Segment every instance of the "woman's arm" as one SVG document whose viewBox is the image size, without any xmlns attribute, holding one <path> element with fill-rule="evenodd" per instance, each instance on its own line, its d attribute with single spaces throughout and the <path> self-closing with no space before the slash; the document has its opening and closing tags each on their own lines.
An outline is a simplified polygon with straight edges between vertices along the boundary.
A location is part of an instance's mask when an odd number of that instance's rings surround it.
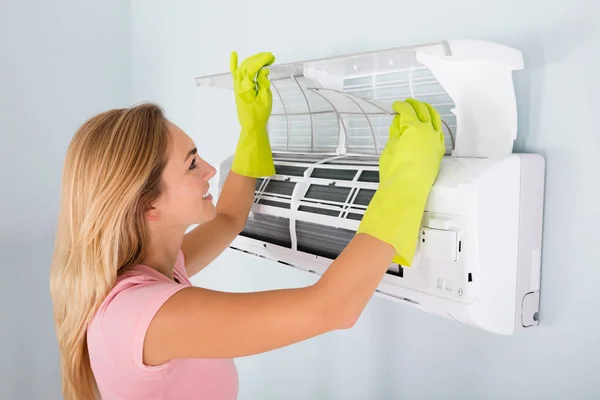
<svg viewBox="0 0 600 400">
<path fill-rule="evenodd" d="M 234 82 L 234 94 L 241 130 L 231 168 L 217 205 L 217 217 L 210 222 L 197 227 L 184 236 L 182 248 L 187 264 L 186 269 L 188 276 L 192 276 L 206 266 L 225 249 L 243 228 L 249 214 L 254 196 L 256 178 L 274 175 L 275 169 L 267 129 L 267 124 L 272 108 L 272 94 L 270 89 L 269 70 L 263 67 L 271 65 L 275 59 L 271 53 L 259 53 L 246 59 L 238 68 L 237 53 L 231 53 L 230 66 Z"/>
<path fill-rule="evenodd" d="M 182 248 L 186 262 L 186 270 L 188 277 L 191 277 L 213 261 L 217 256 L 221 254 L 242 230 L 247 220 L 254 197 L 256 179 L 243 176 L 232 171 L 228 174 L 216 206 L 217 215 L 214 219 L 193 229 L 184 236 Z"/>
<path fill-rule="evenodd" d="M 250 355 L 282 347 L 332 330 L 351 327 L 364 309 L 395 255 L 406 265 L 411 265 L 415 250 L 425 204 L 445 150 L 439 114 L 430 106 L 410 99 L 405 102 L 396 102 L 393 107 L 399 114 L 394 117 L 388 141 L 380 159 L 380 184 L 361 221 L 355 237 L 315 284 L 304 288 L 266 291 L 255 293 L 226 293 L 193 287 L 182 289 L 165 302 L 156 314 L 147 331 L 144 347 L 144 363 L 157 365 L 174 358 L 198 357 L 205 358 L 226 358 Z"/>
<path fill-rule="evenodd" d="M 175 358 L 232 358 L 255 354 L 283 347 L 329 331 L 352 327 L 370 298 L 388 267 L 395 252 L 393 247 L 369 235 L 359 234 L 354 238 L 316 284 L 307 287 L 247 293 L 228 293 L 196 287 L 185 288 L 173 295 L 159 310 L 149 326 L 144 343 L 143 359 L 146 365 L 158 365 Z"/>
</svg>

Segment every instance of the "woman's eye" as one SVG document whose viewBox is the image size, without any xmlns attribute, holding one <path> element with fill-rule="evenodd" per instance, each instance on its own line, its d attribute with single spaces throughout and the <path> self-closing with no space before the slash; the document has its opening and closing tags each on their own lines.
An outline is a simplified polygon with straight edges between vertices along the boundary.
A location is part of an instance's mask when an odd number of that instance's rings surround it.
<svg viewBox="0 0 600 400">
<path fill-rule="evenodd" d="M 189 169 L 191 170 L 196 168 L 196 160 L 195 157 L 190 165 Z"/>
</svg>

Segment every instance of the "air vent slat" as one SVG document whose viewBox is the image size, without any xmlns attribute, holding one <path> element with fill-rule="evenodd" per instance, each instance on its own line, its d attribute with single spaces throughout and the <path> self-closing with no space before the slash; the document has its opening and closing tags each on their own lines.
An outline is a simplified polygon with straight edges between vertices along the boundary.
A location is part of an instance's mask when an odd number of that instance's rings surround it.
<svg viewBox="0 0 600 400">
<path fill-rule="evenodd" d="M 336 169 L 320 168 L 316 168 L 310 176 L 314 178 L 326 179 L 339 180 L 352 181 L 356 174 L 357 170 L 343 169 Z"/>
<path fill-rule="evenodd" d="M 333 216 L 337 216 L 340 214 L 340 210 L 335 210 L 320 208 L 305 206 L 300 206 L 298 209 L 299 211 L 308 212 L 324 215 Z"/>
<path fill-rule="evenodd" d="M 358 181 L 362 182 L 379 183 L 379 172 L 377 171 L 363 171 L 360 176 L 359 175 Z"/>
<path fill-rule="evenodd" d="M 275 165 L 276 174 L 280 175 L 295 176 L 299 176 L 299 177 L 303 176 L 303 175 L 307 168 L 305 167 L 300 167 L 285 165 L 279 165 Z"/>
<path fill-rule="evenodd" d="M 375 190 L 364 189 L 360 189 L 354 201 L 354 204 L 366 206 L 368 206 L 373 197 L 375 193 Z"/>
<path fill-rule="evenodd" d="M 304 252 L 315 255 L 334 259 L 339 255 L 356 234 L 353 231 L 344 229 L 331 227 L 302 221 L 296 221 L 296 231 L 298 242 L 298 250 Z"/>
<path fill-rule="evenodd" d="M 255 214 L 253 218 L 249 219 L 240 235 L 285 247 L 291 248 L 291 239 L 289 227 L 289 219 L 267 215 L 259 214 Z"/>
<path fill-rule="evenodd" d="M 255 189 L 257 191 L 259 190 L 264 181 L 264 179 L 260 178 L 256 180 L 256 184 Z"/>
<path fill-rule="evenodd" d="M 350 188 L 330 186 L 320 185 L 316 185 L 314 184 L 309 187 L 305 197 L 314 199 L 327 200 L 331 201 L 344 203 L 349 195 L 351 189 Z"/>
<path fill-rule="evenodd" d="M 272 200 L 260 199 L 258 202 L 258 204 L 266 205 L 271 206 L 288 209 L 292 208 L 290 207 L 292 206 L 288 203 L 273 201 Z"/>
<path fill-rule="evenodd" d="M 349 213 L 347 217 L 349 219 L 361 221 L 363 216 L 364 215 L 353 213 Z"/>
<path fill-rule="evenodd" d="M 266 193 L 279 194 L 289 196 L 291 196 L 293 192 L 295 186 L 295 182 L 285 181 L 271 180 L 267 185 L 264 191 Z"/>
</svg>

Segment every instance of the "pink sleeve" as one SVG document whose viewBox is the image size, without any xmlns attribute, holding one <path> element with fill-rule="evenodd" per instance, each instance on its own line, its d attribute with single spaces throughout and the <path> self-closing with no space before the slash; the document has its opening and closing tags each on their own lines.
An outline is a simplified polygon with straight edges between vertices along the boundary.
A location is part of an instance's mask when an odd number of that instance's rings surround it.
<svg viewBox="0 0 600 400">
<path fill-rule="evenodd" d="M 132 276 L 119 283 L 107 306 L 103 309 L 97 317 L 98 334 L 91 340 L 103 340 L 102 346 L 106 352 L 105 357 L 109 357 L 114 365 L 130 376 L 142 376 L 162 371 L 169 367 L 169 363 L 154 367 L 143 364 L 143 347 L 146 331 L 155 314 L 168 298 L 186 286 L 145 276 Z"/>
</svg>

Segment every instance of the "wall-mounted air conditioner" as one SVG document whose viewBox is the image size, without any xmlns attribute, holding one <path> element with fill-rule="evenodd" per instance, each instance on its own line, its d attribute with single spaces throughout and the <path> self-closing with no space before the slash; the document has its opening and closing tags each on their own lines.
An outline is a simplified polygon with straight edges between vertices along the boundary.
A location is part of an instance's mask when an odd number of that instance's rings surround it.
<svg viewBox="0 0 600 400">
<path fill-rule="evenodd" d="M 537 325 L 539 308 L 544 178 L 545 161 L 540 155 L 512 153 L 517 130 L 517 110 L 512 78 L 513 71 L 523 69 L 521 52 L 494 43 L 475 41 L 448 41 L 436 44 L 394 49 L 272 66 L 270 75 L 274 100 L 273 112 L 269 122 L 269 133 L 276 165 L 276 176 L 258 180 L 251 215 L 243 232 L 231 245 L 234 249 L 321 275 L 352 238 L 378 184 L 378 157 L 386 142 L 393 112 L 391 106 L 394 100 L 412 97 L 432 104 L 442 115 L 447 142 L 447 153 L 426 205 L 415 261 L 411 267 L 392 265 L 378 287 L 378 294 L 441 316 L 499 334 L 506 334 Z M 195 78 L 198 86 L 232 88 L 231 74 L 225 73 Z M 223 184 L 231 163 L 229 158 L 220 166 L 219 185 Z"/>
</svg>

